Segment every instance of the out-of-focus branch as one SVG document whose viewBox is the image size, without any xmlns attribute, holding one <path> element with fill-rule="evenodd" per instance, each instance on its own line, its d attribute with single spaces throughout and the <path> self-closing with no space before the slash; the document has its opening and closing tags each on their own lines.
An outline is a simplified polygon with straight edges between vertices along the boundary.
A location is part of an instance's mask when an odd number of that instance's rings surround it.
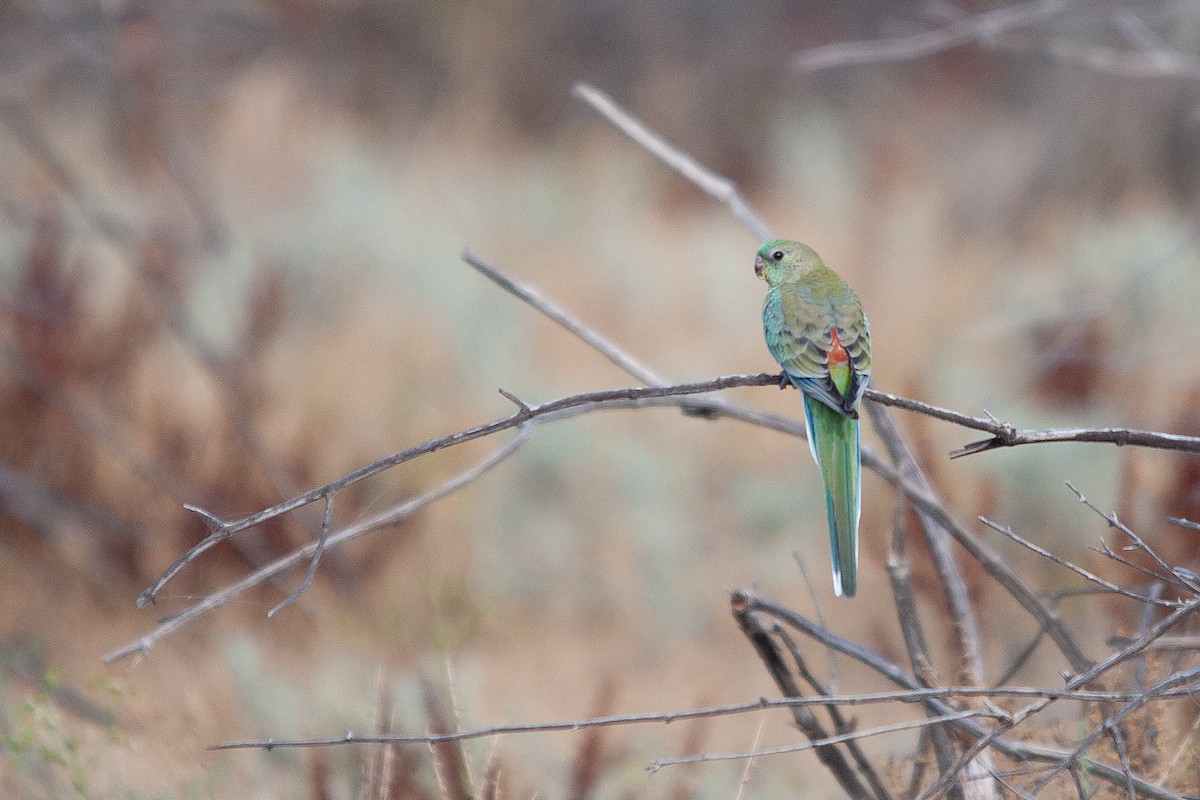
<svg viewBox="0 0 1200 800">
<path fill-rule="evenodd" d="M 583 341 L 624 371 L 648 385 L 667 385 L 669 381 L 618 345 L 546 296 L 534 286 L 519 281 L 468 247 L 460 254 L 463 261 L 490 279 L 503 289 L 537 309 L 544 315 Z"/>
<path fill-rule="evenodd" d="M 7 128 L 17 141 L 41 163 L 82 215 L 115 249 L 138 278 L 135 287 L 147 296 L 164 329 L 182 343 L 201 368 L 221 391 L 221 399 L 235 431 L 282 497 L 287 495 L 286 488 L 290 481 L 278 468 L 258 430 L 257 423 L 247 411 L 240 397 L 235 381 L 223 359 L 197 332 L 177 300 L 164 290 L 162 277 L 146 266 L 145 247 L 148 243 L 142 232 L 111 211 L 76 173 L 45 131 L 23 105 L 11 99 L 0 98 L 0 124 Z"/>
<path fill-rule="evenodd" d="M 799 72 L 812 72 L 843 66 L 915 60 L 970 43 L 994 41 L 1000 35 L 1044 20 L 1058 14 L 1071 5 L 1074 0 L 1035 0 L 956 19 L 938 28 L 911 35 L 880 39 L 842 42 L 819 46 L 800 52 L 793 60 L 793 69 Z"/>
<path fill-rule="evenodd" d="M 1128 8 L 1113 9 L 1113 25 L 1126 35 L 1133 49 L 1123 49 L 1080 42 L 1059 36 L 1045 35 L 1039 27 L 1083 4 L 1070 0 L 1033 0 L 972 15 L 962 15 L 939 27 L 909 35 L 826 44 L 802 51 L 793 58 L 792 67 L 797 73 L 809 73 L 841 67 L 919 60 L 957 47 L 971 45 L 1029 56 L 1043 56 L 1055 62 L 1078 66 L 1101 73 L 1130 77 L 1200 79 L 1200 60 L 1172 48 L 1152 31 Z"/>
<path fill-rule="evenodd" d="M 744 200 L 733 182 L 706 169 L 690 157 L 672 146 L 633 117 L 605 94 L 587 83 L 577 83 L 572 90 L 573 94 L 601 114 L 626 135 L 705 192 L 727 206 L 733 215 L 761 242 L 774 238 L 768 225 Z"/>
</svg>

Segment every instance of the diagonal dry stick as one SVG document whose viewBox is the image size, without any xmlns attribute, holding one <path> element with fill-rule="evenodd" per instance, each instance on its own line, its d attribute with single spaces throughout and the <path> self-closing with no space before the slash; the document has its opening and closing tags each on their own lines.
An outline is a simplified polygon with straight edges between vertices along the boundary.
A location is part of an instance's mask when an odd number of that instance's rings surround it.
<svg viewBox="0 0 1200 800">
<path fill-rule="evenodd" d="M 574 85 L 571 93 L 608 119 L 612 124 L 637 143 L 705 192 L 727 206 L 733 215 L 761 242 L 774 238 L 768 225 L 744 200 L 733 182 L 706 169 L 689 156 L 675 148 L 628 113 L 607 95 L 588 83 L 581 82 Z"/>
<path fill-rule="evenodd" d="M 1063 11 L 1074 0 L 1033 0 L 1027 2 L 957 19 L 937 28 L 912 35 L 872 40 L 840 42 L 816 47 L 800 52 L 793 60 L 793 69 L 799 72 L 812 72 L 842 66 L 915 60 L 974 42 L 991 42 L 1004 33 L 1042 21 Z"/>
</svg>

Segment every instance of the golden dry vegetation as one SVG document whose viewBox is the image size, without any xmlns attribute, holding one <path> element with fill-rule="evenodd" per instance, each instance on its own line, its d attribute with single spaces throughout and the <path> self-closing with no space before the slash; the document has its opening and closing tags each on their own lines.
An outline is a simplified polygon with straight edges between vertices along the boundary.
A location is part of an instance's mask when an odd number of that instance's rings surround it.
<svg viewBox="0 0 1200 800">
<path fill-rule="evenodd" d="M 968 45 L 912 61 L 797 73 L 793 54 L 826 42 L 920 31 L 944 22 L 925 6 L 817 3 L 736 13 L 714 4 L 334 3 L 280 1 L 261 4 L 13 3 L 0 13 L 0 297 L 0 796 L 112 798 L 354 797 L 381 787 L 379 752 L 367 747 L 208 752 L 222 740 L 335 736 L 381 726 L 407 733 L 729 704 L 779 693 L 730 613 L 730 590 L 752 587 L 909 668 L 884 567 L 895 513 L 894 490 L 871 474 L 863 487 L 864 577 L 852 602 L 831 597 L 820 486 L 802 442 L 771 430 L 659 409 L 604 411 L 538 427 L 529 444 L 480 480 L 403 522 L 328 553 L 298 605 L 265 618 L 305 574 L 298 567 L 156 643 L 148 653 L 106 665 L 100 658 L 196 600 L 314 538 L 318 507 L 248 530 L 196 560 L 144 610 L 133 602 L 153 579 L 206 532 L 187 502 L 233 520 L 398 450 L 511 412 L 498 386 L 530 403 L 636 381 L 460 261 L 469 245 L 678 382 L 774 369 L 762 341 L 752 238 L 727 211 L 628 141 L 569 93 L 574 80 L 591 80 L 682 149 L 736 182 L 773 229 L 810 242 L 857 289 L 872 320 L 876 386 L 947 407 L 1031 427 L 1115 425 L 1200 435 L 1200 262 L 1195 75 L 1123 75 L 1059 59 L 1041 45 L 1058 37 L 1117 48 L 1119 13 L 1134 13 L 1185 58 L 1196 58 L 1198 17 L 1188 4 L 1074 13 L 1022 32 L 1010 49 Z M 977 523 L 980 514 L 1113 581 L 1144 592 L 1150 579 L 1088 548 L 1129 544 L 1067 490 L 1066 480 L 1136 530 L 1174 566 L 1196 568 L 1198 535 L 1166 523 L 1167 516 L 1200 519 L 1199 457 L 1097 444 L 1030 445 L 949 462 L 944 455 L 979 434 L 893 411 L 945 505 L 1041 594 L 1084 584 Z M 839 788 L 810 752 L 646 770 L 658 758 L 789 745 L 802 739 L 784 710 L 688 722 L 481 738 L 459 747 L 396 747 L 387 766 L 391 797 L 838 797 Z M 1131 765 L 1179 793 L 1200 792 L 1194 707 L 1151 705 L 1132 718 Z M 498 448 L 508 433 L 406 463 L 336 496 L 335 525 L 350 524 L 433 487 Z M 997 679 L 1039 633 L 1036 624 L 960 550 L 959 563 L 979 613 L 990 679 Z M 1090 658 L 1100 660 L 1154 619 L 1129 599 L 1066 595 L 1053 600 Z M 943 682 L 958 682 L 942 592 L 919 537 L 911 530 L 915 590 Z M 897 798 L 931 761 L 925 741 L 912 731 L 863 741 Z M 868 669 L 805 643 L 806 661 L 838 693 L 895 689 Z M 1071 749 L 1112 709 L 1079 704 L 1052 708 L 1035 739 Z M 1105 677 L 1105 688 L 1124 691 L 1196 665 L 1194 651 L 1163 653 Z M 1059 687 L 1063 658 L 1043 642 L 1009 684 Z M 798 397 L 767 387 L 729 391 L 730 398 L 796 418 Z M 922 716 L 916 704 L 855 707 L 859 728 Z M 1083 772 L 1087 796 L 1125 796 Z M 1067 777 L 1041 796 L 1078 796 Z M 1111 740 L 1092 755 L 1119 762 Z"/>
</svg>

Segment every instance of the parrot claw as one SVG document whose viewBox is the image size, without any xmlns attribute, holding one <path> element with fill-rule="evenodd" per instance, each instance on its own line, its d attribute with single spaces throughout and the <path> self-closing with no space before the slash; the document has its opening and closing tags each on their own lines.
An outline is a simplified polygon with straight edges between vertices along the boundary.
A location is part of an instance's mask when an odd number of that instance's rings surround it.
<svg viewBox="0 0 1200 800">
<path fill-rule="evenodd" d="M 782 390 L 787 388 L 791 385 L 791 381 L 786 371 L 780 373 L 779 380 L 779 388 Z"/>
</svg>

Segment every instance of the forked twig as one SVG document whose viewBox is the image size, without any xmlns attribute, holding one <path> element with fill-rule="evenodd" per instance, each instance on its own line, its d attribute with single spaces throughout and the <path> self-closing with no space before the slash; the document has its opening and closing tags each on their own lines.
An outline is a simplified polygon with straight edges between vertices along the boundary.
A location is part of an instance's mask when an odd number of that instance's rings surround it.
<svg viewBox="0 0 1200 800">
<path fill-rule="evenodd" d="M 131 655 L 148 653 L 158 640 L 178 630 L 191 621 L 221 607 L 244 592 L 312 556 L 319 546 L 320 542 L 313 542 L 256 570 L 232 585 L 206 596 L 194 604 L 162 621 L 151 631 L 136 640 L 106 654 L 102 659 L 104 663 L 111 663 Z M 373 517 L 348 526 L 328 536 L 325 543 L 325 549 L 334 548 L 372 531 L 394 524 L 430 504 L 472 482 L 509 457 L 527 441 L 532 432 L 531 428 L 521 428 L 515 438 L 486 459 L 432 490 L 395 506 Z"/>
<path fill-rule="evenodd" d="M 301 583 L 286 599 L 267 612 L 267 617 L 271 618 L 295 603 L 300 597 L 311 585 L 315 576 L 318 566 L 327 544 L 332 518 L 334 494 L 331 492 L 325 495 L 325 509 L 316 548 L 313 551 L 309 566 Z"/>
<path fill-rule="evenodd" d="M 1152 605 L 1167 607 L 1176 607 L 1181 605 L 1181 601 L 1164 600 L 1148 596 L 1125 588 L 1106 580 L 1083 568 L 1052 553 L 1017 534 L 1009 526 L 1003 526 L 980 515 L 979 520 L 988 527 L 1038 555 L 1075 573 L 1106 591 Z"/>
</svg>

